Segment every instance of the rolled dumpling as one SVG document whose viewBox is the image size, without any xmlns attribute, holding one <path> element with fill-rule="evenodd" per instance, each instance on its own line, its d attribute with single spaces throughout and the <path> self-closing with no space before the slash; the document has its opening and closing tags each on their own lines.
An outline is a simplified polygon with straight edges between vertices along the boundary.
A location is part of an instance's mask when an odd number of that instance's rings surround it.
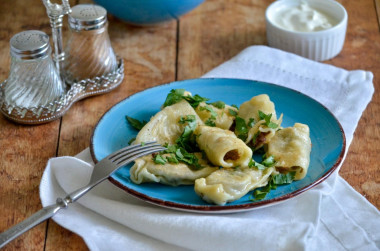
<svg viewBox="0 0 380 251">
<path fill-rule="evenodd" d="M 156 141 L 162 145 L 166 143 L 171 144 L 175 144 L 176 139 L 183 133 L 184 128 L 187 124 L 179 123 L 181 117 L 189 115 L 194 115 L 198 124 L 204 124 L 189 103 L 183 100 L 175 104 L 166 107 L 151 118 L 149 122 L 141 129 L 136 137 L 134 144 L 139 144 L 145 142 L 152 141 Z"/>
<path fill-rule="evenodd" d="M 268 168 L 264 170 L 258 170 L 254 168 L 235 169 L 227 168 L 223 168 L 212 173 L 205 178 L 196 179 L 194 188 L 196 193 L 205 201 L 219 205 L 224 205 L 229 202 L 237 200 L 256 188 L 264 186 L 268 183 L 269 178 L 274 169 L 275 168 Z"/>
<path fill-rule="evenodd" d="M 139 184 L 143 183 L 150 182 L 160 183 L 173 186 L 194 184 L 194 181 L 199 178 L 207 176 L 219 168 L 211 166 L 206 160 L 202 159 L 202 153 L 195 153 L 199 160 L 199 164 L 204 168 L 196 169 L 192 169 L 187 165 L 183 163 L 178 163 L 174 164 L 168 162 L 164 164 L 156 164 L 153 160 L 152 155 L 146 156 L 135 160 L 135 164 L 131 167 L 130 172 L 130 178 L 134 183 Z M 169 156 L 169 154 L 164 154 L 163 157 Z"/>
<path fill-rule="evenodd" d="M 232 132 L 228 130 L 224 130 L 220 128 L 215 127 L 203 126 L 198 126 L 195 131 L 196 137 L 196 141 L 200 149 L 204 151 L 207 157 L 211 163 L 217 166 L 226 167 L 236 167 L 238 166 L 247 167 L 252 156 L 252 150 L 240 139 Z"/>
<path fill-rule="evenodd" d="M 305 177 L 307 173 L 310 161 L 311 144 L 311 140 L 309 136 L 309 128 L 307 125 L 299 123 L 295 123 L 293 127 L 284 128 L 278 131 L 268 144 L 267 156 L 274 156 L 276 162 L 275 166 L 278 171 L 283 172 L 296 171 L 295 180 L 299 180 Z"/>
<path fill-rule="evenodd" d="M 276 119 L 276 115 L 275 106 L 273 102 L 272 102 L 267 94 L 260 94 L 262 95 L 255 96 L 250 99 L 250 100 L 245 102 L 240 105 L 238 113 L 238 116 L 246 120 L 247 124 L 251 118 L 256 122 L 260 121 L 259 111 L 261 111 L 267 114 L 272 114 L 272 118 Z"/>
<path fill-rule="evenodd" d="M 260 94 L 262 95 L 255 96 L 248 101 L 244 102 L 240 107 L 238 112 L 238 116 L 244 119 L 248 125 L 254 124 L 250 127 L 245 143 L 246 143 L 251 145 L 253 149 L 257 149 L 268 143 L 275 134 L 279 128 L 282 122 L 282 115 L 278 120 L 277 118 L 274 103 L 270 100 L 269 96 L 265 94 Z"/>
</svg>

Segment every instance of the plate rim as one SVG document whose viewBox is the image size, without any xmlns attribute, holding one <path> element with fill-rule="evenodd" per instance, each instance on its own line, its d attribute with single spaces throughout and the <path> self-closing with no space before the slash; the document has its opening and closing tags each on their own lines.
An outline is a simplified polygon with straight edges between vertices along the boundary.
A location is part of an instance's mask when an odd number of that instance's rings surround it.
<svg viewBox="0 0 380 251">
<path fill-rule="evenodd" d="M 318 179 L 317 179 L 310 184 L 285 195 L 268 200 L 236 205 L 226 205 L 222 206 L 210 204 L 211 205 L 191 205 L 168 201 L 152 197 L 127 187 L 119 182 L 111 176 L 108 179 L 111 183 L 138 199 L 142 200 L 148 203 L 163 207 L 177 210 L 194 212 L 199 213 L 222 213 L 241 212 L 274 205 L 286 201 L 303 193 L 318 185 L 324 181 L 335 172 L 343 160 L 346 150 L 346 137 L 342 126 L 336 117 L 327 107 L 311 97 L 297 90 L 275 84 L 262 81 L 247 79 L 223 78 L 193 78 L 189 79 L 169 82 L 157 85 L 132 94 L 111 106 L 101 117 L 94 126 L 90 141 L 90 155 L 95 164 L 100 161 L 95 157 L 94 146 L 94 140 L 95 132 L 103 118 L 115 107 L 136 95 L 140 94 L 148 90 L 159 88 L 168 85 L 173 85 L 185 82 L 204 80 L 210 80 L 214 81 L 221 80 L 245 81 L 251 84 L 259 83 L 269 85 L 271 85 L 289 90 L 310 99 L 320 105 L 323 109 L 327 111 L 337 124 L 341 133 L 342 139 L 342 149 L 341 149 L 337 160 L 331 168 L 323 175 Z"/>
</svg>

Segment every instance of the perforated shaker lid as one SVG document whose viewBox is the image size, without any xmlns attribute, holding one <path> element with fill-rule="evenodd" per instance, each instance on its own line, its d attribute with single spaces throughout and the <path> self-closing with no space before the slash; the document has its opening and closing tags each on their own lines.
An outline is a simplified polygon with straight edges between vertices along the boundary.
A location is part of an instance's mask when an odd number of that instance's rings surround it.
<svg viewBox="0 0 380 251">
<path fill-rule="evenodd" d="M 80 30 L 92 30 L 102 28 L 107 22 L 107 11 L 102 7 L 98 5 L 90 4 L 81 4 L 73 7 L 68 19 L 70 27 L 75 30 L 79 31 Z"/>
<path fill-rule="evenodd" d="M 29 30 L 18 33 L 11 38 L 10 43 L 10 51 L 12 56 L 23 59 L 34 59 L 43 57 L 47 55 L 50 51 L 49 38 L 47 34 L 41 31 L 35 30 Z"/>
</svg>

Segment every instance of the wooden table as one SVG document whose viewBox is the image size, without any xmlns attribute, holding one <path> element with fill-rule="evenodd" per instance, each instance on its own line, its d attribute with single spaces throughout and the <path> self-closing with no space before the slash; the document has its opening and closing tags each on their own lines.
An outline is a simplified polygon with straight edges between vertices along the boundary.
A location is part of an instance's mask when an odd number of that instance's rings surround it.
<svg viewBox="0 0 380 251">
<path fill-rule="evenodd" d="M 19 222 L 41 208 L 39 196 L 39 183 L 48 159 L 56 156 L 75 155 L 89 146 L 90 139 L 94 126 L 103 113 L 116 103 L 130 95 L 150 87 L 178 80 L 197 78 L 235 55 L 243 49 L 251 45 L 266 44 L 264 12 L 270 1 L 265 0 L 208 0 L 200 6 L 178 20 L 152 27 L 143 28 L 130 26 L 110 16 L 109 32 L 114 49 L 125 60 L 125 79 L 118 89 L 105 95 L 89 98 L 76 103 L 61 119 L 38 126 L 26 126 L 15 124 L 0 116 L 0 232 Z M 380 93 L 375 91 L 373 99 L 365 111 L 359 123 L 347 157 L 340 171 L 341 176 L 378 208 L 380 208 Z M 378 77 L 380 73 L 380 35 L 379 30 L 380 18 L 380 0 L 364 0 L 358 1 L 340 0 L 347 10 L 349 18 L 346 41 L 342 52 L 336 58 L 325 62 L 349 70 L 362 69 L 374 72 L 374 88 L 380 88 Z M 0 10 L 1 21 L 0 26 L 0 79 L 6 79 L 9 71 L 9 40 L 15 34 L 23 30 L 36 29 L 51 34 L 49 21 L 45 13 L 45 8 L 40 0 L 27 1 L 29 5 L 25 6 L 26 1 L 18 0 L 3 0 Z M 4 250 L 87 250 L 86 245 L 80 237 L 49 220 L 23 235 L 8 245 Z M 84 1 L 70 1 L 72 6 Z"/>
</svg>

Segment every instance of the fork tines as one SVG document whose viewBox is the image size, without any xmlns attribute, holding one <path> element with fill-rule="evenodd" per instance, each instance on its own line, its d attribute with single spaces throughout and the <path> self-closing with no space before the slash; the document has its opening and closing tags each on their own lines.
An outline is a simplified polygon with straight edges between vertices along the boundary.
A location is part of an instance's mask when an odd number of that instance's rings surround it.
<svg viewBox="0 0 380 251">
<path fill-rule="evenodd" d="M 117 151 L 108 156 L 107 159 L 108 159 L 118 165 L 126 164 L 138 158 L 148 154 L 165 150 L 167 149 L 154 141 L 151 142 L 147 142 L 143 144 L 140 144 L 128 146 Z"/>
</svg>

